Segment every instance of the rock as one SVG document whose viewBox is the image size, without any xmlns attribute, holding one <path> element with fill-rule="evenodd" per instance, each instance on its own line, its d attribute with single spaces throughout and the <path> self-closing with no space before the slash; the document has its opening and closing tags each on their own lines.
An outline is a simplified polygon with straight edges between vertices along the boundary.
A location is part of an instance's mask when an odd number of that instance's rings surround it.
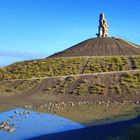
<svg viewBox="0 0 140 140">
<path fill-rule="evenodd" d="M 0 126 L 0 130 L 4 130 L 8 132 L 12 132 L 16 129 L 11 127 L 10 127 L 7 122 L 8 121 L 5 121 L 1 123 Z"/>
<path fill-rule="evenodd" d="M 19 114 L 19 112 L 17 111 L 15 111 L 15 114 Z"/>
<path fill-rule="evenodd" d="M 31 107 L 33 106 L 28 106 L 29 109 L 33 108 Z"/>
<path fill-rule="evenodd" d="M 135 104 L 139 104 L 139 101 L 136 101 Z"/>
<path fill-rule="evenodd" d="M 101 105 L 103 103 L 99 101 L 98 104 Z"/>
<path fill-rule="evenodd" d="M 105 101 L 100 102 L 103 104 L 105 104 Z"/>
<path fill-rule="evenodd" d="M 50 106 L 53 104 L 50 102 L 49 105 Z"/>
<path fill-rule="evenodd" d="M 25 115 L 28 113 L 25 111 L 22 113 Z"/>
<path fill-rule="evenodd" d="M 10 116 L 11 119 L 12 117 L 12 119 L 16 117 L 14 116 Z"/>
<path fill-rule="evenodd" d="M 0 125 L 0 130 L 4 128 L 2 127 L 4 126 Z"/>
<path fill-rule="evenodd" d="M 64 105 L 66 103 L 62 102 L 61 101 L 61 105 Z"/>
<path fill-rule="evenodd" d="M 23 107 L 26 109 L 29 107 L 26 105 Z"/>
<path fill-rule="evenodd" d="M 19 115 L 22 116 L 23 114 L 23 112 L 20 112 Z"/>
<path fill-rule="evenodd" d="M 17 129 L 14 128 L 11 128 L 10 127 L 9 132 L 13 132 Z"/>
<path fill-rule="evenodd" d="M 110 104 L 110 101 L 107 101 L 107 104 Z"/>
<path fill-rule="evenodd" d="M 77 103 L 80 105 L 82 105 L 82 102 L 80 101 Z"/>
<path fill-rule="evenodd" d="M 16 122 L 12 124 L 12 126 L 16 126 Z"/>
<path fill-rule="evenodd" d="M 24 108 L 27 109 L 31 109 L 33 107 L 30 105 L 25 105 Z"/>
<path fill-rule="evenodd" d="M 1 127 L 7 126 L 8 125 L 7 121 L 5 121 L 1 123 Z"/>
<path fill-rule="evenodd" d="M 27 111 L 27 114 L 31 114 L 31 112 L 29 111 Z"/>
<path fill-rule="evenodd" d="M 70 102 L 70 104 L 73 108 L 74 105 L 74 102 Z"/>
<path fill-rule="evenodd" d="M 12 128 L 10 127 L 7 125 L 3 127 L 4 130 L 8 131 Z"/>
</svg>

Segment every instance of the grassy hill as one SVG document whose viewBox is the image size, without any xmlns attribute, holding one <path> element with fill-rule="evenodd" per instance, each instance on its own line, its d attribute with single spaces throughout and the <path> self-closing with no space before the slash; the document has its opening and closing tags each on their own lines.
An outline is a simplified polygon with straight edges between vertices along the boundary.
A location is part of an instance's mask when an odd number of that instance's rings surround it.
<svg viewBox="0 0 140 140">
<path fill-rule="evenodd" d="M 27 79 L 34 78 L 49 77 L 56 76 L 75 75 L 81 74 L 96 73 L 103 72 L 118 71 L 122 71 L 134 69 L 139 69 L 140 67 L 140 56 L 106 56 L 104 57 L 76 57 L 70 58 L 72 57 L 66 58 L 51 58 L 39 60 L 35 60 L 22 62 L 15 63 L 4 68 L 1 68 L 0 71 L 0 80 L 13 79 Z"/>
<path fill-rule="evenodd" d="M 52 57 L 45 59 L 27 61 L 15 63 L 6 67 L 0 69 L 0 111 L 3 111 L 18 107 L 26 107 L 26 109 L 31 109 L 35 111 L 53 114 L 55 114 L 72 119 L 73 120 L 82 123 L 88 123 L 94 119 L 100 120 L 108 118 L 112 118 L 117 119 L 133 117 L 139 113 L 138 108 L 139 110 L 140 96 L 140 56 L 111 56 L 81 57 Z"/>
</svg>

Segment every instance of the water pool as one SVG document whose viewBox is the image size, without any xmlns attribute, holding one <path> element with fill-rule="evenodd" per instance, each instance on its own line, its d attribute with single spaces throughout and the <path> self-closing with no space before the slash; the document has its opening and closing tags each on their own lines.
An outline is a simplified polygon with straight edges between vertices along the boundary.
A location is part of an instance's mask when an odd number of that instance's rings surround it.
<svg viewBox="0 0 140 140">
<path fill-rule="evenodd" d="M 22 140 L 30 138 L 37 136 L 56 133 L 71 130 L 82 128 L 84 128 L 84 126 L 68 119 L 53 115 L 49 114 L 44 114 L 31 111 L 22 109 L 17 109 L 9 111 L 1 113 L 0 114 L 0 124 L 4 121 L 9 120 L 9 126 L 14 127 L 15 129 L 15 131 L 11 132 L 7 132 L 3 130 L 0 131 L 0 140 Z M 15 126 L 12 125 L 15 124 Z"/>
</svg>

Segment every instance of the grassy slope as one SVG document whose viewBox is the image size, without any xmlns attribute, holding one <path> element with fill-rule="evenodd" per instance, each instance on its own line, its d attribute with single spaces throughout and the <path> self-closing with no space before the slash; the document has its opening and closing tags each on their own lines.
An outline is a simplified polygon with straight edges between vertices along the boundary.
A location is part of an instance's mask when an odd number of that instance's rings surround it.
<svg viewBox="0 0 140 140">
<path fill-rule="evenodd" d="M 110 98 L 121 98 L 128 95 L 134 95 L 139 93 L 140 91 L 140 80 L 139 82 L 140 77 L 140 73 L 138 72 L 126 72 L 128 73 L 122 72 L 124 73 L 105 74 L 97 75 L 95 74 L 91 75 L 77 76 L 59 77 L 50 78 L 35 80 L 25 80 L 5 81 L 0 81 L 0 90 L 1 94 L 0 95 L 11 95 L 23 93 L 36 94 L 43 96 L 48 95 L 67 95 L 65 94 L 72 95 L 80 95 L 78 96 L 84 95 L 82 96 L 89 95 L 99 95 L 99 98 L 101 95 L 106 96 L 110 96 Z"/>
<path fill-rule="evenodd" d="M 85 58 L 87 57 L 71 58 L 50 58 L 46 59 L 29 61 L 16 63 L 1 69 L 0 70 L 0 78 L 1 80 L 6 79 L 25 79 L 38 77 L 46 77 L 57 76 L 70 75 L 74 75 L 84 73 L 95 73 L 100 72 L 117 71 L 130 70 L 131 68 L 132 62 L 130 62 L 129 57 L 117 56 L 111 57 L 93 57 Z M 137 57 L 134 57 L 134 62 L 137 66 L 137 68 L 140 68 L 140 58 L 139 56 L 135 56 Z"/>
</svg>

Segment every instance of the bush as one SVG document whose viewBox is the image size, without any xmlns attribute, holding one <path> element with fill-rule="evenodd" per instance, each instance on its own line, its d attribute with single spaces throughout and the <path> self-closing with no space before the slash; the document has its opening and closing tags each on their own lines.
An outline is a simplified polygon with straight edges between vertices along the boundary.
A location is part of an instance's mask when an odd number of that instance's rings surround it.
<svg viewBox="0 0 140 140">
<path fill-rule="evenodd" d="M 90 91 L 88 91 L 92 94 L 103 94 L 104 95 L 106 90 L 106 86 L 104 85 L 98 84 L 94 85 L 96 86 L 90 87 Z"/>
<path fill-rule="evenodd" d="M 122 91 L 120 87 L 119 86 L 115 86 L 113 87 L 117 94 L 120 95 L 122 94 Z"/>
<path fill-rule="evenodd" d="M 116 71 L 129 70 L 130 68 L 128 65 L 127 59 L 129 58 L 125 57 L 115 56 L 106 57 L 94 57 L 88 58 L 88 63 L 85 62 L 87 62 L 87 58 L 86 57 L 72 58 L 52 58 L 29 61 L 26 61 L 12 64 L 7 67 L 3 69 L 0 69 L 0 78 L 1 80 L 6 79 L 25 79 L 34 78 L 39 77 L 37 78 L 44 77 L 60 76 L 69 75 L 75 75 L 80 74 L 81 70 L 82 70 L 84 74 L 89 73 L 95 73 L 112 71 Z M 136 62 L 136 63 L 140 69 L 140 57 L 136 57 L 134 58 Z M 130 78 L 131 76 L 132 75 L 128 74 L 127 73 L 126 78 Z"/>
</svg>

